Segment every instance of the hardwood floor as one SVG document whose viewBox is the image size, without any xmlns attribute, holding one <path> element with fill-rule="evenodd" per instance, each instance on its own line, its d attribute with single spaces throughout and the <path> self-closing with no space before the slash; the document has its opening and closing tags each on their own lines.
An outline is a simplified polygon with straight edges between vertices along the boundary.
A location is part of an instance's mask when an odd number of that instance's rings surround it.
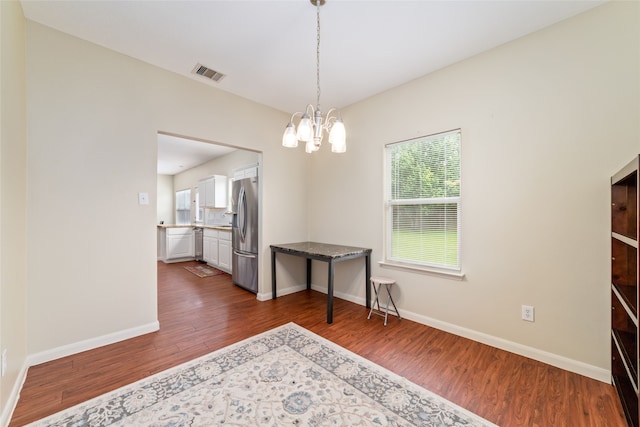
<svg viewBox="0 0 640 427">
<path fill-rule="evenodd" d="M 400 375 L 501 426 L 625 426 L 621 408 L 612 386 L 404 319 L 390 318 L 386 328 L 380 316 L 367 320 L 368 309 L 340 299 L 334 300 L 334 324 L 326 324 L 326 295 L 313 291 L 305 291 L 260 303 L 254 295 L 233 285 L 229 275 L 200 278 L 182 268 L 189 263 L 169 264 L 158 263 L 160 331 L 36 366 L 30 368 L 10 425 L 20 426 L 248 337 L 292 321 Z"/>
</svg>

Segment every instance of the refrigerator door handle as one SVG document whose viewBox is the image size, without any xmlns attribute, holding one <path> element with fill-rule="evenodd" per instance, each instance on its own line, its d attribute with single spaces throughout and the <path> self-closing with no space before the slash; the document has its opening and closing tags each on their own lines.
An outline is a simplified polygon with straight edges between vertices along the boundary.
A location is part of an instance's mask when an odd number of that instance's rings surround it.
<svg viewBox="0 0 640 427">
<path fill-rule="evenodd" d="M 244 187 L 241 187 L 238 198 L 238 224 L 237 224 L 241 240 L 241 241 L 245 241 L 246 227 L 246 207 L 247 209 L 246 202 L 246 196 Z"/>
<path fill-rule="evenodd" d="M 254 254 L 246 254 L 240 253 L 234 250 L 233 252 L 235 256 L 236 255 L 240 257 L 249 258 L 255 258 L 258 256 Z"/>
</svg>

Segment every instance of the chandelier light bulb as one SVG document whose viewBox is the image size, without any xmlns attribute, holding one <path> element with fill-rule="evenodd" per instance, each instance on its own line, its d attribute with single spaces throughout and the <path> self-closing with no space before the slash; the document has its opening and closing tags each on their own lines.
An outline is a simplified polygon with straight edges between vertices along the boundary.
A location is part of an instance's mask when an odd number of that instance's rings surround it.
<svg viewBox="0 0 640 427">
<path fill-rule="evenodd" d="M 344 153 L 346 150 L 346 131 L 342 121 L 339 117 L 334 123 L 331 129 L 329 136 L 329 142 L 332 147 L 332 152 L 339 153 Z"/>
<path fill-rule="evenodd" d="M 289 148 L 294 148 L 298 146 L 298 139 L 297 139 L 295 127 L 292 121 L 290 121 L 285 130 L 283 135 L 282 146 Z"/>
<path fill-rule="evenodd" d="M 313 140 L 313 129 L 311 120 L 308 114 L 304 113 L 298 125 L 297 132 L 297 139 L 302 142 L 308 142 Z"/>
<path fill-rule="evenodd" d="M 318 150 L 320 146 L 316 146 L 313 140 L 311 141 L 306 142 L 305 147 L 306 154 L 307 153 L 312 153 Z"/>
</svg>

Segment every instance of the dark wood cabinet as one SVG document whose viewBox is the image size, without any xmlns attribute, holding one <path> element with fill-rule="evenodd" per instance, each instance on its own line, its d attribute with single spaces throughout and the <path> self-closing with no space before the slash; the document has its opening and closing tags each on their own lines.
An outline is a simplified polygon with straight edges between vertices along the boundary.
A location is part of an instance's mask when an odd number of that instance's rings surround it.
<svg viewBox="0 0 640 427">
<path fill-rule="evenodd" d="M 638 227 L 638 170 L 640 159 L 637 157 L 611 178 L 611 311 L 611 337 L 612 381 L 619 395 L 629 426 L 639 427 L 640 422 L 638 399 L 639 378 L 638 373 Z"/>
</svg>

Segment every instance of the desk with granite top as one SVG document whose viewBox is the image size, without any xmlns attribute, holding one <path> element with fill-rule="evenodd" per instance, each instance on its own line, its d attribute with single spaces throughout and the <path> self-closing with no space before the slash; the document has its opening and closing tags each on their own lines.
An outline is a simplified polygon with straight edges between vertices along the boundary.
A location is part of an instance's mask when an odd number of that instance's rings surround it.
<svg viewBox="0 0 640 427">
<path fill-rule="evenodd" d="M 306 268 L 307 282 L 306 280 L 307 289 L 311 289 L 311 272 L 312 260 L 318 260 L 328 263 L 327 318 L 327 323 L 333 323 L 333 302 L 334 280 L 334 263 L 347 260 L 361 257 L 365 257 L 365 265 L 366 271 L 365 278 L 366 300 L 366 307 L 370 309 L 370 302 L 371 292 L 369 284 L 371 269 L 371 264 L 370 257 L 372 249 L 339 245 L 314 242 L 299 242 L 295 243 L 270 245 L 271 249 L 272 269 L 272 298 L 277 299 L 276 286 L 276 253 L 278 252 L 306 258 L 307 262 Z"/>
</svg>

